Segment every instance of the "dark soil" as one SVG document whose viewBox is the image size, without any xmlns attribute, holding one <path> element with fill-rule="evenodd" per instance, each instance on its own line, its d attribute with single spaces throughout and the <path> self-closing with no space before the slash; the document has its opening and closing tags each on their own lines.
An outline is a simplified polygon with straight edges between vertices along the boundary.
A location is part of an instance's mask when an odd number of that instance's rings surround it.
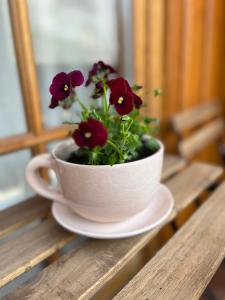
<svg viewBox="0 0 225 300">
<path fill-rule="evenodd" d="M 139 150 L 139 154 L 138 157 L 132 160 L 126 161 L 127 162 L 131 162 L 146 158 L 152 155 L 158 151 L 158 149 L 156 150 L 149 149 L 148 147 L 144 146 Z M 80 155 L 79 152 L 75 151 L 71 153 L 69 157 L 66 161 L 71 163 L 78 164 L 85 164 L 84 161 L 85 161 L 84 156 Z"/>
</svg>

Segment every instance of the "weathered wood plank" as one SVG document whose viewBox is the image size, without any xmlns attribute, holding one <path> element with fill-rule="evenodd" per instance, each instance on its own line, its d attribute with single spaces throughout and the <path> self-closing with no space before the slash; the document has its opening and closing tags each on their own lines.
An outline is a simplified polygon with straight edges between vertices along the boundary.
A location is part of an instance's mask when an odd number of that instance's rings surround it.
<svg viewBox="0 0 225 300">
<path fill-rule="evenodd" d="M 147 15 L 146 24 L 147 31 L 146 44 L 146 52 L 145 54 L 146 60 L 144 68 L 146 69 L 146 83 L 145 87 L 149 92 L 146 96 L 146 111 L 147 115 L 158 118 L 161 118 L 162 114 L 162 107 L 163 95 L 157 98 L 157 100 L 153 98 L 151 91 L 156 88 L 159 87 L 163 89 L 164 79 L 164 67 L 165 49 L 164 44 L 165 22 L 165 0 L 147 0 L 146 3 L 146 11 Z"/>
<path fill-rule="evenodd" d="M 51 219 L 43 222 L 38 226 L 11 240 L 1 245 L 0 250 L 0 288 L 6 284 L 14 279 L 51 255 L 57 250 L 61 248 L 76 236 L 68 232 L 58 225 L 55 221 Z"/>
<path fill-rule="evenodd" d="M 225 126 L 224 119 L 222 118 L 215 119 L 217 120 L 211 122 L 200 129 L 193 134 L 189 137 L 180 142 L 178 148 L 180 153 L 183 157 L 188 158 L 192 157 L 196 154 L 198 153 L 211 143 L 217 140 L 224 134 Z"/>
<path fill-rule="evenodd" d="M 176 132 L 180 134 L 184 132 L 185 130 L 194 128 L 195 126 L 200 125 L 211 118 L 221 115 L 221 105 L 219 102 L 215 101 L 211 101 L 194 107 L 190 109 L 186 110 L 182 112 L 179 112 L 173 116 L 171 120 L 173 127 Z"/>
<path fill-rule="evenodd" d="M 42 197 L 37 196 L 33 198 L 20 203 L 20 204 L 13 206 L 5 210 L 0 212 L 0 238 L 19 228 L 37 219 L 40 219 L 44 217 L 49 213 L 50 209 L 51 202 L 42 198 Z"/>
<path fill-rule="evenodd" d="M 49 212 L 51 204 L 51 201 L 44 199 L 39 196 L 27 200 L 0 212 L 0 238 L 19 228 L 29 223 L 35 221 L 33 220 L 44 218 Z M 177 156 L 170 155 L 166 155 L 164 161 L 163 169 L 162 174 L 162 179 L 168 178 L 168 177 L 182 169 L 185 165 L 185 160 Z"/>
<path fill-rule="evenodd" d="M 71 237 L 71 235 L 64 231 L 59 230 L 57 224 L 52 224 L 53 220 L 48 222 L 44 222 L 36 228 L 28 231 L 20 237 L 14 239 L 8 242 L 4 245 L 0 247 L 0 261 L 2 256 L 3 263 L 8 263 L 7 268 L 0 264 L 0 287 L 24 272 L 29 268 L 35 265 L 47 257 L 58 248 L 63 246 Z M 0 213 L 0 235 L 2 236 L 36 219 L 44 217 L 49 211 L 51 202 L 37 196 L 34 198 L 21 203 Z M 184 160 L 175 156 L 169 155 L 165 157 L 163 172 L 162 173 L 164 178 L 171 175 L 181 169 L 185 164 Z M 16 256 L 21 250 L 21 259 L 16 260 L 16 266 L 14 260 L 11 261 L 12 257 Z M 45 227 L 46 233 L 40 240 L 40 235 L 43 231 Z M 46 238 L 46 234 L 50 236 L 48 243 L 44 244 Z M 3 254 L 8 253 L 7 257 L 4 261 Z M 37 252 L 33 249 L 35 244 Z M 27 253 L 22 251 L 27 248 Z"/>
<path fill-rule="evenodd" d="M 116 300 L 123 299 L 161 299 L 165 300 L 176 299 L 199 299 L 204 290 L 225 256 L 225 183 L 224 183 L 175 235 L 156 255 L 129 283 L 114 299 Z"/>
<path fill-rule="evenodd" d="M 52 299 L 56 300 L 63 299 L 88 299 L 92 296 L 120 270 L 128 262 L 133 258 L 135 254 L 155 236 L 162 226 L 150 232 L 129 239 L 106 241 L 90 239 L 83 243 L 82 247 L 65 255 L 53 264 L 42 271 L 35 279 L 21 287 L 4 299 L 10 300 L 37 299 Z M 222 169 L 212 166 L 199 163 L 195 163 L 167 182 L 168 187 L 171 189 L 175 199 L 175 207 L 167 222 L 171 220 L 186 206 L 190 203 L 203 191 L 217 179 L 222 174 Z"/>
<path fill-rule="evenodd" d="M 172 175 L 178 172 L 182 169 L 183 169 L 186 164 L 185 160 L 179 156 L 171 155 L 170 156 L 169 154 L 165 156 L 163 166 L 162 175 L 161 179 L 164 180 L 168 178 Z"/>
</svg>

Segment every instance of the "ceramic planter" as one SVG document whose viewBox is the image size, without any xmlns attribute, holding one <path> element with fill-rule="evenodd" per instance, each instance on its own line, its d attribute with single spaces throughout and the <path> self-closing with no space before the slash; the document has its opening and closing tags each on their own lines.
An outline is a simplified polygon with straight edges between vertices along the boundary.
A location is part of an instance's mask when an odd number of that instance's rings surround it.
<svg viewBox="0 0 225 300">
<path fill-rule="evenodd" d="M 71 152 L 76 149 L 73 141 L 68 141 L 60 144 L 54 148 L 51 154 L 44 154 L 33 158 L 29 163 L 26 170 L 26 177 L 29 183 L 34 190 L 41 195 L 52 200 L 57 201 L 67 206 L 76 213 L 90 220 L 101 222 L 115 222 L 124 220 L 142 211 L 149 205 L 150 201 L 158 201 L 153 197 L 160 182 L 164 149 L 163 145 L 159 140 L 160 149 L 154 154 L 146 158 L 132 162 L 110 166 L 106 165 L 102 166 L 97 166 L 83 165 L 70 163 L 65 161 Z M 46 167 L 54 170 L 58 180 L 58 187 L 55 191 L 45 183 L 36 172 L 39 167 Z"/>
</svg>

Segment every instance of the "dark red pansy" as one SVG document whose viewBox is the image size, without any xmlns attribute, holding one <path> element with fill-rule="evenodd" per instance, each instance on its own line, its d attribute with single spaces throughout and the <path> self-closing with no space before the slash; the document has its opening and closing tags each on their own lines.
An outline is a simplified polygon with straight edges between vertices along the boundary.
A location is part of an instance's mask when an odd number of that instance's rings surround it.
<svg viewBox="0 0 225 300">
<path fill-rule="evenodd" d="M 96 63 L 94 63 L 90 71 L 89 72 L 87 82 L 86 80 L 85 86 L 87 86 L 92 83 L 92 77 L 97 76 L 101 74 L 102 75 L 104 79 L 108 79 L 109 74 L 111 74 L 116 73 L 115 69 L 109 65 L 105 64 L 103 61 L 99 61 Z"/>
<path fill-rule="evenodd" d="M 113 101 L 114 101 L 115 97 L 113 94 L 115 94 L 115 91 L 118 95 L 118 90 L 125 94 L 130 94 L 132 98 L 132 102 L 135 108 L 139 109 L 143 103 L 142 99 L 133 92 L 128 82 L 128 81 L 121 77 L 114 79 L 107 82 L 107 84 L 109 87 L 111 91 L 110 102 L 110 104 L 114 104 L 115 105 Z"/>
<path fill-rule="evenodd" d="M 107 130 L 103 124 L 99 121 L 95 119 L 89 118 L 87 122 L 82 122 L 79 124 L 79 128 L 74 131 L 72 136 L 78 146 L 81 147 L 95 148 L 97 146 L 101 146 L 102 148 L 105 144 L 107 140 L 108 134 Z"/>
<path fill-rule="evenodd" d="M 51 99 L 51 104 L 50 102 L 49 108 L 53 109 L 58 106 L 58 104 L 59 100 L 56 100 L 53 96 Z"/>
<path fill-rule="evenodd" d="M 124 91 L 126 92 L 124 92 L 119 89 L 115 89 L 113 90 L 115 91 L 111 92 L 110 99 L 110 104 L 113 104 L 117 112 L 121 115 L 125 115 L 130 113 L 133 109 L 133 97 L 131 93 Z"/>
<path fill-rule="evenodd" d="M 72 88 L 79 86 L 83 83 L 84 79 L 83 75 L 80 71 L 76 70 L 66 74 L 65 72 L 61 72 L 56 75 L 53 79 L 51 84 L 49 90 L 52 96 L 51 102 L 49 108 L 54 108 L 58 106 L 58 102 L 63 100 L 70 96 L 73 92 Z"/>
<path fill-rule="evenodd" d="M 82 85 L 84 81 L 84 77 L 82 73 L 78 70 L 75 70 L 71 72 L 67 75 L 69 76 L 71 81 L 72 87 L 74 87 Z"/>
</svg>

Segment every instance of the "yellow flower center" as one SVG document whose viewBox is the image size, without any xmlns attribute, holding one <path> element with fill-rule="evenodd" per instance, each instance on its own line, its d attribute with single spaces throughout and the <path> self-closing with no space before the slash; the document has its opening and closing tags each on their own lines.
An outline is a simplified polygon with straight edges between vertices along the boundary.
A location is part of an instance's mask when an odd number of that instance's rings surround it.
<svg viewBox="0 0 225 300">
<path fill-rule="evenodd" d="M 65 84 L 64 87 L 64 91 L 68 91 L 69 88 L 68 85 Z"/>
<path fill-rule="evenodd" d="M 119 97 L 118 102 L 118 104 L 122 104 L 124 100 L 123 97 Z"/>
<path fill-rule="evenodd" d="M 85 138 L 90 138 L 92 134 L 89 132 L 87 132 L 84 134 Z"/>
</svg>

